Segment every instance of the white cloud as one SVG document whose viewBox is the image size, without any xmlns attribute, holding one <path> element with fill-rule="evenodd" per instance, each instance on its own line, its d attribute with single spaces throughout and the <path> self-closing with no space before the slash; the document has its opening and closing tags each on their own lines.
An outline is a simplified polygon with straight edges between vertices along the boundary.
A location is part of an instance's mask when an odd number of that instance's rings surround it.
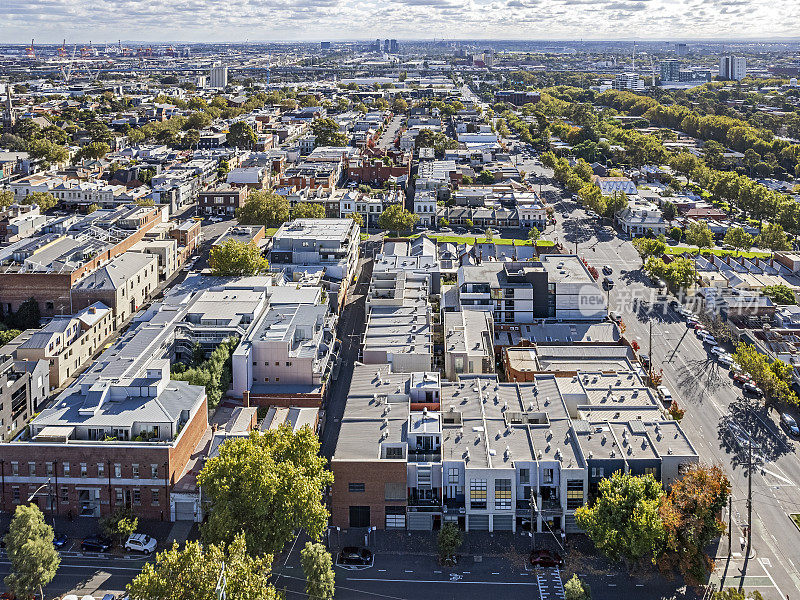
<svg viewBox="0 0 800 600">
<path fill-rule="evenodd" d="M 447 38 L 452 39 L 492 38 L 517 39 L 624 39 L 717 38 L 796 36 L 800 23 L 796 0 L 587 0 L 391 0 L 387 2 L 364 0 L 108 0 L 81 2 L 74 0 L 6 0 L 2 2 L 4 23 L 0 31 L 0 41 L 21 43 L 33 37 L 40 43 L 59 43 L 65 36 L 69 42 L 130 40 L 153 41 L 241 41 L 345 39 L 371 39 L 390 36 L 401 39 Z"/>
</svg>

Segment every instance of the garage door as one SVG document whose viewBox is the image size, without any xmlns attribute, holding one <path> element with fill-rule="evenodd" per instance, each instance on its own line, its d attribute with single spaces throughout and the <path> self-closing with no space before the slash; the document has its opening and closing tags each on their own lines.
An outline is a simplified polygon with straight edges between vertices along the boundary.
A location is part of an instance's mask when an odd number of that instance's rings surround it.
<svg viewBox="0 0 800 600">
<path fill-rule="evenodd" d="M 407 516 L 408 529 L 415 530 L 432 530 L 433 526 L 433 514 L 427 513 L 411 512 Z"/>
<path fill-rule="evenodd" d="M 195 504 L 192 502 L 175 502 L 175 521 L 194 521 L 195 517 Z"/>
<path fill-rule="evenodd" d="M 514 515 L 494 515 L 493 520 L 493 531 L 509 531 L 513 529 L 513 523 Z"/>
<path fill-rule="evenodd" d="M 469 530 L 475 531 L 479 530 L 488 531 L 489 529 L 489 515 L 468 515 L 468 526 Z"/>
</svg>

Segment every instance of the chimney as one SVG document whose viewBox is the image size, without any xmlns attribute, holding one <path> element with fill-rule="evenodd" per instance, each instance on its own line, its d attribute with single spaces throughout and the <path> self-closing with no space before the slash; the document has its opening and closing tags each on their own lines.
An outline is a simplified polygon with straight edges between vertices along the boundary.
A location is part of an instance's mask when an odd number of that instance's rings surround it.
<svg viewBox="0 0 800 600">
<path fill-rule="evenodd" d="M 250 407 L 250 395 L 249 390 L 245 390 L 244 392 L 243 390 L 243 401 L 244 407 Z"/>
</svg>

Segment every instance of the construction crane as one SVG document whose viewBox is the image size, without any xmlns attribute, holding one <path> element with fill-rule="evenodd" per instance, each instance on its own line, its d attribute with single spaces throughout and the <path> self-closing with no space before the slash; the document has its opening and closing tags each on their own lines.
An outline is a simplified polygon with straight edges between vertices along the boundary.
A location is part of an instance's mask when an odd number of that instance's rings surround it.
<svg viewBox="0 0 800 600">
<path fill-rule="evenodd" d="M 62 58 L 66 58 L 67 56 L 67 52 L 65 47 L 66 41 L 64 38 L 62 45 L 58 50 L 58 56 Z"/>
<path fill-rule="evenodd" d="M 68 64 L 60 66 L 60 71 L 65 83 L 69 83 L 69 81 L 72 75 L 73 67 L 75 61 L 75 57 L 77 50 L 77 45 L 75 45 L 73 49 L 72 55 L 70 60 Z"/>
<path fill-rule="evenodd" d="M 32 39 L 31 42 L 30 46 L 25 48 L 26 56 L 29 58 L 36 58 L 34 44 L 34 39 Z"/>
</svg>

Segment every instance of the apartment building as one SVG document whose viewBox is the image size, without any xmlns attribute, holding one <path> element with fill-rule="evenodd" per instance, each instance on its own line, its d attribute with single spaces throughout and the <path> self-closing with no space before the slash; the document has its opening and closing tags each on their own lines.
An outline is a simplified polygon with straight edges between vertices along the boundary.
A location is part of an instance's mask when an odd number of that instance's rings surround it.
<svg viewBox="0 0 800 600">
<path fill-rule="evenodd" d="M 136 313 L 144 304 L 157 287 L 159 282 L 158 258 L 156 255 L 136 252 L 127 252 L 93 272 L 79 282 L 72 291 L 71 296 L 72 307 L 76 310 L 99 301 L 112 309 L 114 314 L 114 328 L 119 328 L 127 318 Z"/>
<path fill-rule="evenodd" d="M 59 388 L 78 372 L 102 346 L 115 329 L 112 309 L 100 302 L 96 302 L 72 315 L 55 317 L 39 330 L 27 330 L 12 342 L 15 358 L 34 361 L 43 360 L 49 364 L 49 388 L 54 389 Z"/>
<path fill-rule="evenodd" d="M 459 375 L 480 374 L 490 374 L 495 372 L 495 364 L 493 336 L 494 326 L 491 312 L 480 310 L 465 310 L 457 312 L 444 312 L 444 359 L 445 375 L 448 380 L 456 380 Z"/>
<path fill-rule="evenodd" d="M 9 344 L 0 349 L 0 442 L 13 438 L 26 424 L 32 415 L 41 409 L 50 392 L 48 377 L 48 364 L 46 360 L 36 359 L 31 360 L 14 357 L 14 345 Z"/>
<path fill-rule="evenodd" d="M 237 209 L 241 208 L 245 203 L 248 193 L 248 186 L 235 187 L 228 184 L 224 184 L 216 187 L 201 191 L 198 196 L 198 201 L 199 209 L 203 214 L 208 215 L 224 216 L 228 218 L 234 215 Z"/>
<path fill-rule="evenodd" d="M 282 225 L 273 236 L 272 247 L 269 256 L 270 265 L 273 270 L 290 272 L 316 267 L 323 269 L 327 278 L 343 282 L 345 289 L 355 273 L 358 257 L 360 238 L 359 226 L 351 219 L 296 219 Z"/>
<path fill-rule="evenodd" d="M 429 530 L 449 521 L 468 531 L 531 530 L 535 532 L 577 531 L 574 511 L 586 503 L 600 480 L 618 470 L 639 474 L 651 473 L 669 488 L 687 466 L 698 463 L 699 457 L 676 421 L 664 420 L 657 400 L 633 372 L 582 373 L 566 378 L 543 373 L 530 383 L 502 384 L 493 376 L 462 376 L 455 382 L 440 382 L 436 372 L 395 373 L 386 365 L 356 365 L 337 444 L 331 465 L 335 477 L 331 493 L 332 524 L 345 528 L 373 527 Z"/>
<path fill-rule="evenodd" d="M 436 225 L 437 211 L 437 192 L 429 190 L 419 190 L 415 193 L 414 200 L 414 212 L 418 218 L 418 224 L 427 227 Z"/>
</svg>

